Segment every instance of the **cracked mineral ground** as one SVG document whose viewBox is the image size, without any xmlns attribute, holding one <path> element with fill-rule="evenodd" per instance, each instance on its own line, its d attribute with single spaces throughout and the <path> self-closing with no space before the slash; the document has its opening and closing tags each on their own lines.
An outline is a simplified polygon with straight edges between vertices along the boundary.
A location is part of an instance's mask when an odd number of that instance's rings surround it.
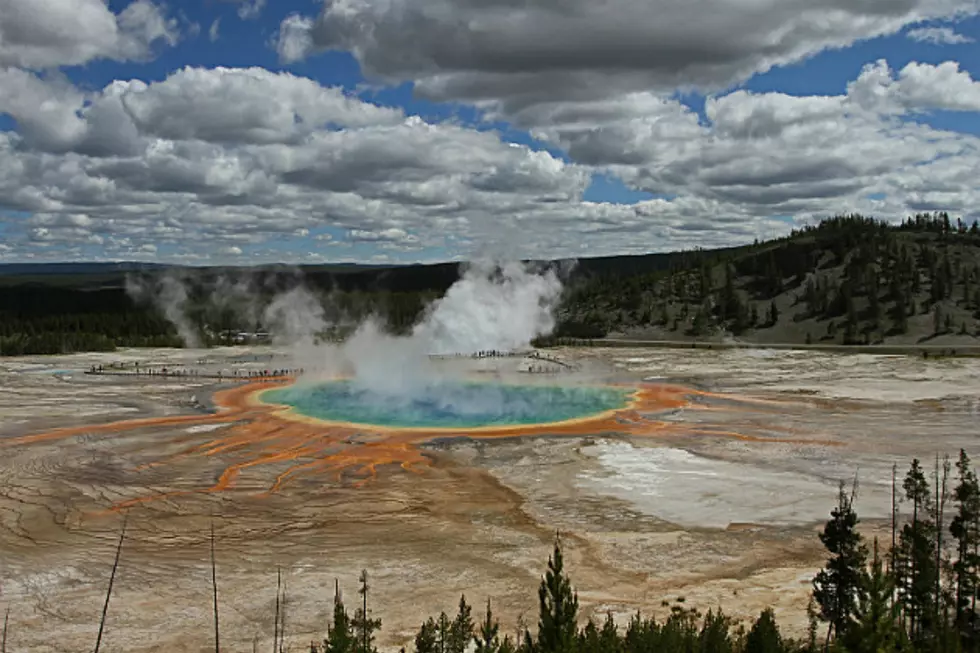
<svg viewBox="0 0 980 653">
<path fill-rule="evenodd" d="M 208 525 L 215 527 L 223 645 L 235 651 L 267 646 L 273 637 L 277 567 L 282 567 L 287 593 L 287 639 L 294 651 L 325 634 L 336 577 L 351 598 L 361 568 L 371 573 L 375 614 L 383 620 L 380 644 L 393 648 L 407 643 L 424 617 L 453 609 L 461 592 L 478 607 L 489 596 L 509 633 L 522 615 L 533 622 L 537 585 L 557 529 L 563 535 L 567 564 L 585 614 L 664 613 L 663 600 L 705 609 L 719 606 L 742 619 L 772 605 L 781 624 L 802 632 L 810 579 L 824 557 L 816 533 L 832 507 L 838 482 L 858 480 L 857 509 L 867 533 L 883 532 L 890 507 L 892 464 L 904 472 L 913 456 L 932 461 L 937 453 L 980 455 L 980 361 L 753 350 L 559 350 L 551 353 L 571 365 L 559 375 L 526 375 L 512 359 L 445 361 L 452 373 L 484 383 L 609 386 L 629 391 L 629 401 L 618 409 L 546 424 L 407 429 L 311 419 L 261 399 L 261 392 L 284 384 L 248 380 L 248 372 L 270 367 L 284 353 L 256 347 L 212 350 L 147 350 L 0 360 L 0 529 L 2 599 L 10 608 L 9 644 L 13 650 L 70 651 L 93 645 L 123 513 L 130 523 L 106 624 L 105 648 L 134 651 L 199 651 L 212 642 Z M 85 374 L 93 365 L 223 371 L 225 378 Z"/>
</svg>

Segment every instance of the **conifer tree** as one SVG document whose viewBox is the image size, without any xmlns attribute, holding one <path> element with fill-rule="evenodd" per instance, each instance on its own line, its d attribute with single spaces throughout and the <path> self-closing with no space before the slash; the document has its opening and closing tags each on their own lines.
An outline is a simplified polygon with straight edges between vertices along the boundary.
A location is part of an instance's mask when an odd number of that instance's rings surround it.
<svg viewBox="0 0 980 653">
<path fill-rule="evenodd" d="M 948 483 L 950 471 L 950 463 L 948 455 L 944 456 L 941 465 L 938 452 L 935 461 L 935 492 L 933 521 L 936 526 L 934 530 L 935 538 L 934 550 L 936 574 L 934 580 L 935 585 L 933 614 L 942 630 L 944 638 L 948 635 L 949 615 L 949 606 L 953 601 L 952 596 L 942 588 L 942 574 L 944 569 L 949 570 L 950 566 L 948 558 L 944 560 L 943 556 L 944 548 L 943 540 L 946 504 L 949 498 Z"/>
<path fill-rule="evenodd" d="M 892 601 L 894 589 L 894 580 L 884 571 L 877 538 L 874 542 L 872 565 L 870 571 L 866 572 L 862 580 L 864 590 L 855 613 L 856 622 L 848 638 L 848 651 L 852 653 L 880 653 L 905 650 L 908 646 L 905 634 L 899 626 L 901 606 Z"/>
<path fill-rule="evenodd" d="M 709 610 L 705 616 L 699 636 L 701 650 L 716 653 L 731 653 L 734 648 L 730 633 L 732 622 L 720 609 L 716 611 Z"/>
<path fill-rule="evenodd" d="M 842 637 L 849 626 L 862 591 L 861 580 L 867 557 L 867 549 L 860 534 L 857 530 L 858 518 L 853 508 L 853 492 L 849 495 L 842 481 L 839 488 L 837 505 L 831 513 L 831 517 L 820 535 L 820 539 L 830 555 L 825 568 L 819 571 L 813 581 L 813 597 L 819 606 L 821 619 L 828 623 L 827 642 L 833 636 Z"/>
<path fill-rule="evenodd" d="M 577 637 L 576 653 L 604 653 L 602 647 L 599 630 L 591 617 L 587 622 L 584 628 L 582 628 Z"/>
<path fill-rule="evenodd" d="M 778 629 L 772 609 L 766 609 L 761 614 L 759 618 L 755 621 L 745 639 L 745 653 L 782 653 L 785 649 L 781 635 Z"/>
<path fill-rule="evenodd" d="M 357 638 L 354 649 L 356 653 L 377 653 L 374 644 L 374 634 L 381 626 L 381 619 L 371 619 L 369 615 L 367 598 L 369 589 L 368 582 L 368 575 L 366 570 L 362 570 L 359 580 L 361 585 L 358 591 L 362 598 L 362 606 L 357 609 L 352 624 Z"/>
<path fill-rule="evenodd" d="M 333 624 L 328 627 L 328 634 L 324 644 L 323 653 L 353 653 L 356 647 L 356 639 L 353 624 L 343 602 L 338 582 L 335 587 L 333 619 Z"/>
<path fill-rule="evenodd" d="M 560 540 L 556 537 L 553 555 L 549 558 L 548 569 L 539 587 L 539 616 L 537 637 L 534 648 L 537 653 L 567 653 L 573 649 L 577 628 L 578 598 L 571 585 L 570 580 L 564 571 L 562 550 Z"/>
<path fill-rule="evenodd" d="M 450 643 L 452 622 L 446 613 L 442 612 L 438 618 L 436 631 L 437 635 L 436 646 L 437 653 L 449 653 L 449 649 Z"/>
<path fill-rule="evenodd" d="M 899 592 L 907 622 L 909 637 L 918 644 L 932 636 L 935 623 L 935 591 L 937 578 L 935 525 L 932 519 L 932 498 L 929 486 L 919 460 L 914 459 L 903 483 L 906 498 L 912 504 L 912 521 L 903 526 L 900 535 L 897 576 L 899 583 Z"/>
<path fill-rule="evenodd" d="M 461 596 L 457 614 L 450 627 L 448 645 L 447 649 L 448 653 L 464 653 L 464 652 L 473 636 L 472 607 L 467 604 L 465 600 L 465 596 Z"/>
<path fill-rule="evenodd" d="M 894 311 L 895 321 L 895 331 L 901 334 L 908 333 L 908 314 L 906 301 L 903 295 L 896 302 Z"/>
<path fill-rule="evenodd" d="M 500 648 L 499 631 L 499 623 L 493 616 L 490 599 L 488 597 L 486 610 L 484 619 L 481 623 L 478 634 L 474 637 L 474 641 L 476 648 L 476 653 L 498 653 Z"/>
<path fill-rule="evenodd" d="M 960 635 L 964 650 L 977 650 L 977 641 L 974 632 L 977 625 L 974 601 L 978 591 L 978 573 L 980 573 L 980 556 L 977 551 L 980 546 L 980 487 L 976 474 L 971 467 L 971 462 L 965 451 L 961 448 L 956 466 L 958 474 L 958 483 L 954 491 L 953 496 L 956 506 L 956 513 L 950 525 L 950 533 L 954 540 L 956 557 L 952 565 L 955 610 L 954 623 Z"/>
<path fill-rule="evenodd" d="M 599 635 L 600 646 L 603 653 L 619 653 L 622 648 L 622 640 L 619 635 L 612 613 L 607 613 L 607 616 Z"/>
<path fill-rule="evenodd" d="M 430 616 L 421 626 L 415 638 L 415 653 L 437 653 L 437 627 L 435 622 Z"/>
</svg>

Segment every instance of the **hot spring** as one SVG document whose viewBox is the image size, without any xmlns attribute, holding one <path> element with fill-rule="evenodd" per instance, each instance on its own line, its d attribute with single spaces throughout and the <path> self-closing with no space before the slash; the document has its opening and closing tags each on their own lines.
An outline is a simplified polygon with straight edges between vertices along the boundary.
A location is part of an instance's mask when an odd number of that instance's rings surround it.
<svg viewBox="0 0 980 653">
<path fill-rule="evenodd" d="M 263 403 L 285 405 L 301 416 L 326 421 L 396 429 L 464 429 L 505 427 L 554 423 L 586 418 L 627 407 L 635 389 L 601 386 L 524 385 L 480 382 L 446 381 L 426 386 L 423 391 L 407 396 L 393 396 L 364 389 L 348 379 L 316 384 L 304 384 L 266 391 L 260 396 Z"/>
</svg>

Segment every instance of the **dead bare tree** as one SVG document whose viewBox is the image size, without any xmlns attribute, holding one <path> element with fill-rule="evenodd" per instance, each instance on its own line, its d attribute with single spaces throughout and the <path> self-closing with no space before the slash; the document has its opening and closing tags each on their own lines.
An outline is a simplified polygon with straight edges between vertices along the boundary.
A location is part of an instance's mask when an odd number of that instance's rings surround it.
<svg viewBox="0 0 980 653">
<path fill-rule="evenodd" d="M 287 587 L 284 582 L 282 589 L 279 634 L 279 653 L 284 653 L 285 647 L 286 617 L 287 613 Z"/>
<path fill-rule="evenodd" d="M 273 653 L 277 653 L 277 651 L 279 640 L 280 605 L 281 591 L 281 568 L 277 567 L 277 585 L 276 600 L 273 645 Z"/>
<path fill-rule="evenodd" d="M 101 617 L 97 639 L 94 651 L 98 653 L 100 648 L 111 594 L 120 559 L 128 521 L 128 511 L 124 516 L 114 562 L 111 573 L 109 583 Z"/>
<path fill-rule="evenodd" d="M 214 525 L 212 520 L 210 527 L 210 548 L 211 570 L 213 593 L 213 612 L 215 645 L 215 653 L 219 653 L 220 642 L 219 625 L 218 600 L 218 593 L 216 581 L 215 541 L 214 530 Z"/>
</svg>

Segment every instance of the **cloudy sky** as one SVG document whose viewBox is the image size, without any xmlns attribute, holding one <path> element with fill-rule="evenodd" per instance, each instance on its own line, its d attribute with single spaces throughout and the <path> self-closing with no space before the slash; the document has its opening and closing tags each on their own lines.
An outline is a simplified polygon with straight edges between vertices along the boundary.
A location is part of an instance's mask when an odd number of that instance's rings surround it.
<svg viewBox="0 0 980 653">
<path fill-rule="evenodd" d="M 0 0 L 0 262 L 66 260 L 151 260 L 194 264 L 221 263 L 443 260 L 470 256 L 573 257 L 730 245 L 783 234 L 795 225 L 836 213 L 858 211 L 897 221 L 916 211 L 946 210 L 971 222 L 980 210 L 980 0 L 53 0 Z"/>
</svg>

